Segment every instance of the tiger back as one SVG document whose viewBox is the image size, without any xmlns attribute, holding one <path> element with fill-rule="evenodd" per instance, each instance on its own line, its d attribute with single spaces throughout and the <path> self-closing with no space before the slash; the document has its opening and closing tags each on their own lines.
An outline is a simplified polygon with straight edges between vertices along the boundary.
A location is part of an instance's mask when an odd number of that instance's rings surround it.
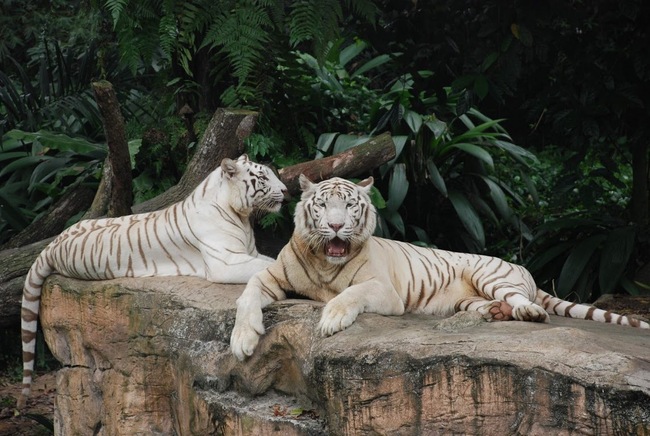
<svg viewBox="0 0 650 436">
<path fill-rule="evenodd" d="M 445 316 L 461 311 L 477 311 L 488 321 L 509 320 L 549 322 L 549 314 L 621 324 L 648 329 L 650 325 L 646 322 L 580 304 L 571 303 L 552 296 L 538 288 L 531 274 L 523 267 L 493 257 L 428 248 L 372 236 L 376 225 L 376 212 L 368 196 L 373 180 L 369 178 L 357 184 L 336 177 L 316 184 L 301 175 L 302 197 L 295 210 L 295 229 L 290 241 L 282 250 L 274 263 L 251 279 L 237 302 L 237 315 L 231 338 L 231 352 L 241 360 L 251 355 L 264 331 L 261 309 L 272 302 L 286 298 L 285 291 L 293 291 L 318 301 L 326 302 L 318 327 L 323 336 L 331 335 L 350 326 L 361 312 L 371 312 L 386 315 L 402 315 L 405 311 Z"/>
<path fill-rule="evenodd" d="M 42 286 L 47 276 L 55 272 L 68 277 L 89 280 L 101 280 L 122 277 L 177 276 L 194 276 L 221 283 L 246 283 L 252 275 L 270 265 L 274 259 L 258 254 L 249 217 L 255 211 L 278 212 L 285 198 L 287 188 L 268 167 L 250 161 L 245 154 L 236 160 L 224 159 L 219 167 L 207 176 L 186 199 L 162 210 L 120 217 L 81 221 L 61 233 L 40 254 L 28 272 L 23 291 L 21 319 L 23 350 L 23 390 L 17 406 L 23 408 L 30 392 L 34 362 L 35 341 Z"/>
</svg>

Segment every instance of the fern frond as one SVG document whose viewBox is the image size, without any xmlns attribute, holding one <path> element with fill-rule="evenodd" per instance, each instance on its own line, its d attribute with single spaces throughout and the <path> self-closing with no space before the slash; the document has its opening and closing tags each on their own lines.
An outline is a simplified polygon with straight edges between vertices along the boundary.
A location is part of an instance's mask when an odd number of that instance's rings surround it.
<svg viewBox="0 0 650 436">
<path fill-rule="evenodd" d="M 273 25 L 265 9 L 251 2 L 240 7 L 221 14 L 209 29 L 206 35 L 203 46 L 208 46 L 212 48 L 218 48 L 220 53 L 225 54 L 233 66 L 233 76 L 238 79 L 239 84 L 243 85 L 248 77 L 255 68 L 265 57 L 265 48 L 269 40 L 269 30 Z"/>
<path fill-rule="evenodd" d="M 176 43 L 178 33 L 174 15 L 173 14 L 168 14 L 162 17 L 159 24 L 159 30 L 160 46 L 163 54 L 166 59 L 170 59 Z"/>
<path fill-rule="evenodd" d="M 303 42 L 308 41 L 313 41 L 314 49 L 317 58 L 322 61 L 328 42 L 336 38 L 339 33 L 339 24 L 343 18 L 343 12 L 340 0 L 302 0 L 293 4 L 288 23 L 290 44 L 294 47 Z"/>
<path fill-rule="evenodd" d="M 130 0 L 106 0 L 105 3 L 106 8 L 108 9 L 111 15 L 113 22 L 113 26 L 115 30 L 117 24 L 120 19 L 122 13 L 125 9 Z"/>
</svg>

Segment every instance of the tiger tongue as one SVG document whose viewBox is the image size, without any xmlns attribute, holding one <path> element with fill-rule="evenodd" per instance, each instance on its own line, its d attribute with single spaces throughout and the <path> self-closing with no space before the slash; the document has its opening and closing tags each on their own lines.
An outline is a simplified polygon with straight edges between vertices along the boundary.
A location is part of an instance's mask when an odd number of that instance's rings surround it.
<svg viewBox="0 0 650 436">
<path fill-rule="evenodd" d="M 335 238 L 331 240 L 326 244 L 326 252 L 327 256 L 334 257 L 342 257 L 346 255 L 347 243 L 339 238 Z"/>
</svg>

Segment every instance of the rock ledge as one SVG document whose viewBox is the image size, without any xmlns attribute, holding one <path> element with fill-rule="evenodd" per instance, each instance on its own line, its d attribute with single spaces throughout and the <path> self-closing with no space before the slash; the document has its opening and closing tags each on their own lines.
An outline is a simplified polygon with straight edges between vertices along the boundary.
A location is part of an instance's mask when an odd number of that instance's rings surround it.
<svg viewBox="0 0 650 436">
<path fill-rule="evenodd" d="M 364 313 L 349 329 L 326 339 L 315 335 L 322 304 L 304 300 L 290 300 L 270 306 L 265 312 L 266 332 L 254 356 L 241 364 L 229 354 L 228 343 L 235 316 L 235 301 L 243 286 L 219 285 L 188 277 L 136 279 L 88 282 L 52 275 L 44 288 L 41 318 L 47 342 L 63 368 L 58 372 L 55 418 L 56 434 L 159 434 L 163 435 L 218 434 L 358 435 L 385 434 L 408 435 L 433 434 L 581 434 L 650 434 L 650 331 L 554 317 L 545 325 L 517 322 L 485 323 L 474 314 L 462 313 L 446 319 L 410 314 L 396 318 Z"/>
</svg>

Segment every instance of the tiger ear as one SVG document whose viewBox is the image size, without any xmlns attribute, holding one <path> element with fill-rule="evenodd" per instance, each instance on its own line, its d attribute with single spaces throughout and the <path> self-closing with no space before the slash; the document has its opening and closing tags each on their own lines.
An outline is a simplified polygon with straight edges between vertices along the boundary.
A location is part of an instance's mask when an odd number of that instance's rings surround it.
<svg viewBox="0 0 650 436">
<path fill-rule="evenodd" d="M 228 158 L 224 158 L 221 164 L 221 168 L 224 174 L 231 178 L 236 175 L 238 171 L 238 167 L 236 162 L 233 160 Z"/>
<path fill-rule="evenodd" d="M 365 189 L 362 190 L 367 193 L 369 192 L 374 183 L 374 178 L 371 176 L 357 183 L 357 185 Z"/>
<path fill-rule="evenodd" d="M 249 162 L 250 160 L 247 154 L 245 153 L 244 152 L 237 160 L 238 162 L 243 163 Z"/>
<path fill-rule="evenodd" d="M 303 174 L 299 174 L 299 179 L 300 187 L 303 192 L 307 192 L 311 190 L 313 188 L 314 184 L 308 177 Z"/>
</svg>

